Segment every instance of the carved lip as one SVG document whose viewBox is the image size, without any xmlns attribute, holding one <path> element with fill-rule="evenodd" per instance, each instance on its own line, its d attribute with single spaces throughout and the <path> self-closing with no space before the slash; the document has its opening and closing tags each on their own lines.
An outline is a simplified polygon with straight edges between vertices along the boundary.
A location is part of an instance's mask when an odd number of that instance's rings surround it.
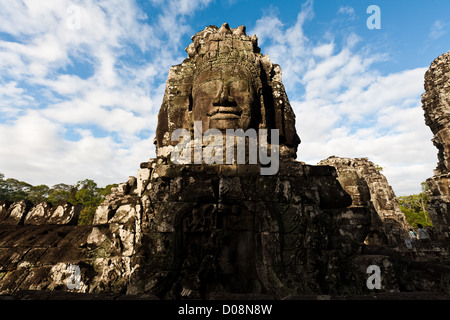
<svg viewBox="0 0 450 320">
<path fill-rule="evenodd" d="M 225 119 L 239 119 L 241 115 L 242 111 L 238 108 L 235 107 L 220 106 L 212 108 L 210 112 L 208 112 L 208 115 L 212 117 L 210 118 L 216 120 Z"/>
</svg>

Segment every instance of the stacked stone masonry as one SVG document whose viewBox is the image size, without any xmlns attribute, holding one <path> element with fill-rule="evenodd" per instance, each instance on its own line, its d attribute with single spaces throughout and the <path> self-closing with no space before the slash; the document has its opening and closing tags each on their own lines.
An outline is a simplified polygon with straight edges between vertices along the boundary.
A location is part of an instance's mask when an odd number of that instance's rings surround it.
<svg viewBox="0 0 450 320">
<path fill-rule="evenodd" d="M 370 231 L 365 241 L 368 245 L 392 245 L 397 246 L 404 243 L 404 238 L 409 239 L 408 233 L 410 226 L 400 208 L 398 200 L 392 188 L 388 183 L 386 178 L 374 164 L 366 158 L 344 158 L 332 156 L 318 163 L 320 165 L 329 165 L 336 168 L 338 175 L 338 179 L 343 187 L 351 196 L 353 201 L 352 206 L 357 207 L 365 207 L 370 208 L 371 214 L 371 226 Z"/>
</svg>

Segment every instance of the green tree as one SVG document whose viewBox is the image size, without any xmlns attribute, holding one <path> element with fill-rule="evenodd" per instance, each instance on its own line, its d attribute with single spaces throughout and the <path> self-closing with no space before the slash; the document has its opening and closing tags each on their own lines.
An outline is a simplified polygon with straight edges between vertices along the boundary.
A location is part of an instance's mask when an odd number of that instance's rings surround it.
<svg viewBox="0 0 450 320">
<path fill-rule="evenodd" d="M 29 200 L 35 204 L 42 202 L 48 201 L 48 199 L 50 188 L 46 185 L 39 185 L 37 186 L 31 186 L 28 193 L 27 198 Z"/>
<path fill-rule="evenodd" d="M 104 188 L 99 191 L 100 197 L 101 195 L 102 200 L 109 194 L 111 193 L 111 189 L 118 186 L 118 184 L 112 184 L 108 185 Z"/>
<path fill-rule="evenodd" d="M 35 203 L 41 202 L 47 200 L 49 188 L 45 185 L 32 186 L 32 185 L 26 182 L 22 181 L 12 178 L 4 179 L 5 175 L 0 173 L 0 200 L 18 201 L 25 200 L 29 200 Z"/>
<path fill-rule="evenodd" d="M 82 204 L 82 210 L 79 219 L 79 224 L 84 225 L 91 224 L 93 220 L 97 206 L 101 203 L 100 189 L 96 182 L 90 179 L 86 179 L 78 182 L 77 185 L 77 190 L 75 196 L 75 204 Z"/>
<path fill-rule="evenodd" d="M 117 184 L 108 185 L 104 188 L 98 187 L 97 183 L 90 179 L 85 179 L 77 183 L 77 191 L 75 195 L 75 203 L 81 204 L 83 208 L 80 214 L 79 221 L 79 225 L 87 225 L 92 223 L 97 207 L 99 206 L 107 194 L 111 193 L 111 188 L 117 186 Z"/>
<path fill-rule="evenodd" d="M 4 179 L 4 174 L 0 173 L 0 200 L 8 200 L 7 198 L 7 194 L 6 181 Z"/>
<path fill-rule="evenodd" d="M 75 199 L 76 190 L 76 186 L 61 183 L 56 185 L 55 185 L 49 190 L 48 195 L 48 200 L 46 200 L 54 205 L 55 205 L 61 202 L 66 202 L 75 203 L 74 199 Z"/>
<path fill-rule="evenodd" d="M 428 213 L 428 207 L 429 197 L 427 193 L 428 187 L 427 183 L 422 183 L 422 193 L 407 196 L 403 196 L 398 198 L 401 209 L 410 225 L 417 228 L 417 224 L 421 224 L 424 226 L 432 226 L 432 223 Z"/>
<path fill-rule="evenodd" d="M 22 181 L 15 179 L 11 178 L 7 178 L 9 179 L 3 180 L 3 184 L 2 188 L 5 193 L 6 197 L 7 198 L 3 200 L 19 201 L 28 199 L 29 192 L 32 187 L 32 185 Z"/>
<path fill-rule="evenodd" d="M 80 213 L 79 219 L 78 222 L 79 225 L 91 225 L 93 222 L 95 214 L 96 208 L 97 207 L 89 206 L 87 207 L 83 207 Z"/>
</svg>

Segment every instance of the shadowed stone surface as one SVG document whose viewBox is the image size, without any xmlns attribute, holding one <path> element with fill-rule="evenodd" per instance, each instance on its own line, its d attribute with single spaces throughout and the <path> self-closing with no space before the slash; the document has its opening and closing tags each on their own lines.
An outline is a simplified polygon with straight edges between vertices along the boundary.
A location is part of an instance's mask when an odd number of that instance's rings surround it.
<svg viewBox="0 0 450 320">
<path fill-rule="evenodd" d="M 407 231 L 411 228 L 400 208 L 398 200 L 392 188 L 388 183 L 386 178 L 374 164 L 366 158 L 344 158 L 332 156 L 319 162 L 319 165 L 330 165 L 336 168 L 338 175 L 338 179 L 343 187 L 351 196 L 353 201 L 352 206 L 369 208 L 371 215 L 370 230 L 364 242 L 369 245 L 382 245 L 380 246 L 392 245 L 397 246 L 403 244 L 404 239 L 408 237 Z"/>
<path fill-rule="evenodd" d="M 364 237 L 356 237 L 340 234 L 337 225 L 342 217 L 342 213 L 351 203 L 351 199 L 338 184 L 333 167 L 315 167 L 292 161 L 281 162 L 279 174 L 272 176 L 260 176 L 258 166 L 242 165 L 158 165 L 156 159 L 144 165 L 150 169 L 150 180 L 142 185 L 144 189 L 134 191 L 142 195 L 141 199 L 144 210 L 141 244 L 134 256 L 139 267 L 128 290 L 133 294 L 140 292 L 150 293 L 164 298 L 180 296 L 183 291 L 188 298 L 206 298 L 218 292 L 254 294 L 267 294 L 279 298 L 297 292 L 311 293 L 324 290 L 339 290 L 327 283 L 326 278 L 360 251 Z"/>
<path fill-rule="evenodd" d="M 444 240 L 448 243 L 450 240 L 450 52 L 447 52 L 434 60 L 425 75 L 425 88 L 426 92 L 422 95 L 422 101 L 424 112 L 425 122 L 430 128 L 434 135 L 432 140 L 438 151 L 438 163 L 433 176 L 427 180 L 430 190 L 430 196 L 429 213 L 438 234 L 439 239 Z"/>
</svg>

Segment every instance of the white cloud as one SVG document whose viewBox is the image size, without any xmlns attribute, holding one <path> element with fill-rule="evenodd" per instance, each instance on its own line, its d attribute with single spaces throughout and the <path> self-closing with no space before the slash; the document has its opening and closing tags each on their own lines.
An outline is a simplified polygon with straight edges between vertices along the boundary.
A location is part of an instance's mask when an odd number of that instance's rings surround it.
<svg viewBox="0 0 450 320">
<path fill-rule="evenodd" d="M 93 179 L 101 185 L 125 181 L 128 175 L 135 175 L 139 164 L 155 154 L 151 152 L 152 138 L 141 139 L 135 138 L 128 142 L 126 148 L 116 143 L 109 137 L 98 138 L 93 136 L 90 130 L 79 130 L 81 137 L 78 141 L 69 141 L 64 139 L 62 134 L 64 127 L 43 117 L 36 111 L 30 111 L 18 118 L 13 124 L 0 126 L 0 146 L 15 146 L 8 148 L 0 148 L 0 155 L 2 171 L 7 177 L 13 177 L 34 184 L 44 184 L 52 185 L 63 182 L 69 184 L 87 178 Z"/>
<path fill-rule="evenodd" d="M 383 76 L 371 70 L 368 65 L 364 66 L 363 57 L 356 57 L 355 53 L 344 54 L 347 63 L 341 64 L 332 59 L 326 68 L 319 64 L 315 69 L 305 75 L 311 77 L 306 83 L 306 93 L 303 100 L 292 104 L 297 115 L 297 126 L 302 142 L 299 150 L 300 158 L 315 163 L 331 155 L 346 157 L 366 157 L 386 168 L 384 172 L 396 192 L 401 195 L 417 192 L 420 188 L 420 183 L 433 174 L 432 170 L 437 162 L 436 151 L 431 142 L 432 135 L 425 123 L 419 97 L 423 91 L 424 68 L 408 70 Z M 360 63 L 346 72 L 341 72 L 342 66 L 347 66 Z M 393 168 L 407 175 L 402 177 Z M 407 179 L 410 183 L 406 184 L 403 179 Z"/>
<path fill-rule="evenodd" d="M 326 58 L 331 56 L 333 52 L 335 47 L 334 43 L 328 43 L 320 45 L 319 45 L 313 48 L 312 51 L 313 55 L 314 55 L 320 58 Z"/>
<path fill-rule="evenodd" d="M 250 33 L 258 36 L 259 44 L 261 47 L 264 43 L 264 40 L 268 38 L 269 40 L 273 40 L 275 42 L 281 42 L 284 37 L 284 33 L 282 29 L 284 25 L 276 16 L 272 15 L 267 15 L 256 21 L 256 25 L 254 29 Z"/>
<path fill-rule="evenodd" d="M 433 175 L 432 170 L 437 162 L 436 151 L 431 142 L 432 133 L 425 125 L 420 100 L 425 69 L 420 68 L 383 76 L 379 75 L 370 77 L 366 74 L 369 70 L 361 67 L 345 79 L 346 88 L 336 91 L 328 84 L 329 80 L 326 73 L 314 81 L 307 82 L 307 93 L 304 101 L 292 103 L 297 115 L 297 127 L 303 142 L 299 149 L 300 158 L 315 163 L 331 155 L 346 157 L 366 157 L 386 168 L 385 174 L 397 193 L 401 195 L 418 192 L 421 182 Z M 319 86 L 321 82 L 327 87 L 321 95 L 311 95 L 308 86 Z M 392 169 L 394 168 L 404 174 L 403 178 Z M 406 184 L 403 179 L 407 179 L 410 183 Z"/>
<path fill-rule="evenodd" d="M 291 26 L 286 26 L 278 19 L 273 10 L 257 21 L 253 30 L 250 30 L 249 34 L 255 34 L 258 36 L 260 47 L 264 47 L 264 54 L 268 54 L 273 62 L 280 64 L 283 71 L 283 75 L 284 83 L 288 91 L 292 89 L 301 82 L 301 76 L 304 72 L 309 64 L 314 63 L 314 60 L 310 58 L 310 53 L 311 47 L 308 39 L 304 33 L 302 25 L 314 17 L 313 6 L 313 0 L 308 0 L 303 3 L 298 14 L 295 23 Z"/>
<path fill-rule="evenodd" d="M 180 62 L 179 45 L 181 37 L 191 31 L 183 17 L 208 4 L 211 0 L 187 1 L 155 2 L 154 6 L 160 6 L 153 25 L 148 24 L 149 18 L 137 5 L 135 1 L 53 0 L 13 2 L 0 0 L 0 31 L 10 35 L 11 39 L 0 41 L 0 112 L 1 116 L 0 127 L 0 171 L 9 177 L 13 177 L 35 184 L 73 183 L 84 178 L 91 178 L 102 184 L 125 181 L 129 175 L 135 175 L 140 163 L 155 155 L 153 137 L 164 88 L 165 77 L 171 65 Z M 80 65 L 90 70 L 79 70 Z"/>
<path fill-rule="evenodd" d="M 24 89 L 18 86 L 18 84 L 15 80 L 4 84 L 0 85 L 0 114 L 3 119 L 13 118 L 19 114 L 22 110 L 22 108 L 31 104 L 34 102 L 34 98 L 26 94 Z"/>
<path fill-rule="evenodd" d="M 323 37 L 322 42 L 314 42 L 304 36 L 303 29 L 307 16 L 314 16 L 311 8 L 303 8 L 294 26 L 286 26 L 275 16 L 266 16 L 258 20 L 255 30 L 262 31 L 263 52 L 268 51 L 273 62 L 279 61 L 283 71 L 283 80 L 296 115 L 297 130 L 302 141 L 298 153 L 298 159 L 313 164 L 332 155 L 344 157 L 366 157 L 385 168 L 384 173 L 398 195 L 420 192 L 420 183 L 432 175 L 437 160 L 436 156 L 437 152 L 431 142 L 432 135 L 430 129 L 425 125 L 420 99 L 423 89 L 425 68 L 417 68 L 384 75 L 374 67 L 374 63 L 382 61 L 388 57 L 386 53 L 356 47 L 361 41 L 357 34 L 351 33 L 339 43 L 328 33 Z M 338 13 L 351 15 L 355 12 L 349 7 L 341 7 Z M 287 41 L 295 28 L 298 41 Z"/>
</svg>

